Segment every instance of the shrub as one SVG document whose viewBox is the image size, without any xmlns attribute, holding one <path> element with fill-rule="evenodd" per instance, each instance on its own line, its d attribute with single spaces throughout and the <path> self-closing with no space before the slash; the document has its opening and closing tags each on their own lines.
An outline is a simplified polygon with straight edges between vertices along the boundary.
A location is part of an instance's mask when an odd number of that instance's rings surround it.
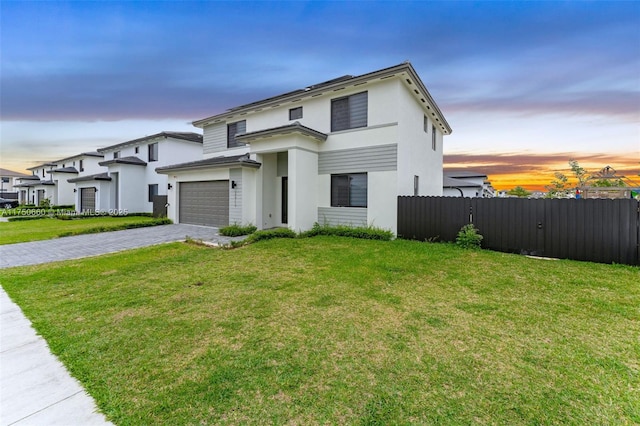
<svg viewBox="0 0 640 426">
<path fill-rule="evenodd" d="M 287 228 L 277 228 L 275 229 L 267 230 L 263 230 L 257 231 L 250 235 L 245 241 L 247 243 L 251 243 L 263 240 L 266 240 L 276 238 L 296 238 L 297 234 L 293 231 Z"/>
<path fill-rule="evenodd" d="M 219 230 L 220 235 L 231 237 L 242 236 L 252 234 L 257 231 L 257 227 L 253 225 L 249 225 L 243 226 L 237 224 L 233 224 L 228 226 L 224 227 Z"/>
<path fill-rule="evenodd" d="M 322 225 L 315 223 L 311 230 L 301 233 L 300 237 L 311 237 L 320 235 L 333 236 L 340 236 L 364 239 L 388 241 L 393 239 L 393 234 L 391 231 L 371 226 L 363 227 L 353 227 L 345 225 L 330 226 L 326 224 Z"/>
<path fill-rule="evenodd" d="M 479 233 L 478 229 L 475 228 L 473 224 L 467 224 L 461 228 L 457 235 L 456 242 L 457 245 L 463 248 L 470 249 L 478 249 L 481 247 L 481 243 L 483 236 Z"/>
</svg>

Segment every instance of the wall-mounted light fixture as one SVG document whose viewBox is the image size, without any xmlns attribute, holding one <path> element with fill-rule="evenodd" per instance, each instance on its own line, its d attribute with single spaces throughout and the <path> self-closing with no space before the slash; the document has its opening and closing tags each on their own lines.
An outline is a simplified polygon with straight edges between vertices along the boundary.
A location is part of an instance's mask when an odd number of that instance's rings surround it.
<svg viewBox="0 0 640 426">
<path fill-rule="evenodd" d="M 233 181 L 232 179 L 231 184 L 231 188 L 234 189 L 238 186 L 237 185 L 236 181 Z"/>
<path fill-rule="evenodd" d="M 172 188 L 172 187 L 171 183 L 168 183 L 168 190 L 171 190 Z"/>
<path fill-rule="evenodd" d="M 76 187 L 75 189 L 74 187 L 73 192 L 76 193 L 77 191 Z"/>
</svg>

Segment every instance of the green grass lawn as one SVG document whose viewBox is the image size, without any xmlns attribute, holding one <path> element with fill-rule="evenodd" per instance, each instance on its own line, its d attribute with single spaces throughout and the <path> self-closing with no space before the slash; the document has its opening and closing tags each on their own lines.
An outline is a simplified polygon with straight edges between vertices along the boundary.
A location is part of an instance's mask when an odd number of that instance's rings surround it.
<svg viewBox="0 0 640 426">
<path fill-rule="evenodd" d="M 53 218 L 46 218 L 26 221 L 4 222 L 0 222 L 0 245 L 56 238 L 61 234 L 67 232 L 75 232 L 97 227 L 115 227 L 126 224 L 150 222 L 155 219 L 151 217 L 135 216 L 121 216 L 113 217 L 107 216 L 105 217 L 100 217 L 72 220 L 61 220 Z"/>
<path fill-rule="evenodd" d="M 179 424 L 576 424 L 639 424 L 640 420 L 640 271 L 637 267 L 535 259 L 487 251 L 465 251 L 453 245 L 404 241 L 382 242 L 318 236 L 310 239 L 269 240 L 231 251 L 177 243 L 82 260 L 2 270 L 2 284 L 76 378 L 84 384 L 108 418 L 120 425 Z"/>
</svg>

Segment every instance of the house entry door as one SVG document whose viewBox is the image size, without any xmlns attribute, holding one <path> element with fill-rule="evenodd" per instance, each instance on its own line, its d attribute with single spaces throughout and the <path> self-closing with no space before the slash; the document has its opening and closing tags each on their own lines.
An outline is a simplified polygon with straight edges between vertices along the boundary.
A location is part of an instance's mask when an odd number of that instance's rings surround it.
<svg viewBox="0 0 640 426">
<path fill-rule="evenodd" d="M 282 224 L 288 224 L 288 177 L 283 175 L 282 180 L 282 192 L 281 190 L 282 207 L 281 205 L 282 216 L 281 220 Z"/>
</svg>

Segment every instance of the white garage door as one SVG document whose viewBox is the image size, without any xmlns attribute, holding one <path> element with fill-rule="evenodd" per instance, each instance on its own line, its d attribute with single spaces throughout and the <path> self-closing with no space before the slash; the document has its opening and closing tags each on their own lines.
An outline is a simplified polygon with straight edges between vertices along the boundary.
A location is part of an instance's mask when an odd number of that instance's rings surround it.
<svg viewBox="0 0 640 426">
<path fill-rule="evenodd" d="M 218 227 L 227 226 L 229 223 L 229 180 L 218 181 L 184 182 L 179 184 L 179 223 L 213 226 Z"/>
</svg>

